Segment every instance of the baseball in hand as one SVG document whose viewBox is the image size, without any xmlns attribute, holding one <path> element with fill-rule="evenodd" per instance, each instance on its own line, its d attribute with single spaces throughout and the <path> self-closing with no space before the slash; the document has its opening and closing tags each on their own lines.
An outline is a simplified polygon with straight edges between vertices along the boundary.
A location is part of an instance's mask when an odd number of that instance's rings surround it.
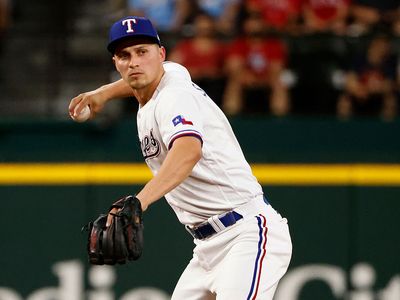
<svg viewBox="0 0 400 300">
<path fill-rule="evenodd" d="M 72 116 L 72 119 L 77 122 L 84 122 L 88 120 L 91 114 L 89 106 L 85 106 L 81 112 L 76 116 Z"/>
</svg>

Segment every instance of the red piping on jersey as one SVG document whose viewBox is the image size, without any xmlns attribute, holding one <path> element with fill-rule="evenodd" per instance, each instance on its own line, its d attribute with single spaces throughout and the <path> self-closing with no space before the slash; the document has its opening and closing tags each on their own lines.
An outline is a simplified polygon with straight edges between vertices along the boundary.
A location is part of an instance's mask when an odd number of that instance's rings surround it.
<svg viewBox="0 0 400 300">
<path fill-rule="evenodd" d="M 181 137 L 187 136 L 191 136 L 195 137 L 199 139 L 201 143 L 202 146 L 203 144 L 202 136 L 195 132 L 184 132 L 186 133 L 182 133 L 173 137 L 169 143 L 168 148 L 168 150 L 170 150 L 172 146 L 174 141 L 177 139 Z"/>
</svg>

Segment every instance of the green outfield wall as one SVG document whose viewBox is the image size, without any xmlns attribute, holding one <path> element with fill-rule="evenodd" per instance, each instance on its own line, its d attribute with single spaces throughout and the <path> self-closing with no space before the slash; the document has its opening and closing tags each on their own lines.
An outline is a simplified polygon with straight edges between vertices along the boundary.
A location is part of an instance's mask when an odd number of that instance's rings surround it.
<svg viewBox="0 0 400 300">
<path fill-rule="evenodd" d="M 0 196 L 2 207 L 0 211 L 0 300 L 168 300 L 175 284 L 189 259 L 193 248 L 191 238 L 180 224 L 164 200 L 157 202 L 145 213 L 145 250 L 142 258 L 137 262 L 115 267 L 91 267 L 86 260 L 86 235 L 81 233 L 81 227 L 108 207 L 113 200 L 138 190 L 149 176 L 141 161 L 135 121 L 127 120 L 117 123 L 103 122 L 76 124 L 68 121 L 0 121 Z M 377 120 L 361 120 L 346 122 L 324 119 L 247 119 L 232 119 L 233 127 L 244 150 L 272 205 L 289 220 L 294 249 L 292 263 L 277 292 L 276 300 L 324 300 L 337 299 L 350 300 L 369 299 L 400 300 L 400 180 L 400 159 L 399 122 L 384 123 Z"/>
</svg>

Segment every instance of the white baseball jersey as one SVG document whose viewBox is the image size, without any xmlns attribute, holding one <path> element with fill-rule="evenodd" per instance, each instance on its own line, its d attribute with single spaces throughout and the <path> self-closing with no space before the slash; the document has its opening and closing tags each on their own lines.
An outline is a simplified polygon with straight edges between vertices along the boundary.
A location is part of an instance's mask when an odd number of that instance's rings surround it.
<svg viewBox="0 0 400 300">
<path fill-rule="evenodd" d="M 183 136 L 192 136 L 198 138 L 202 143 L 202 157 L 193 169 L 189 177 L 165 196 L 166 199 L 177 215 L 180 222 L 186 225 L 194 225 L 202 222 L 213 216 L 233 209 L 248 202 L 258 196 L 262 195 L 262 189 L 253 174 L 228 121 L 224 114 L 207 94 L 192 82 L 188 71 L 181 65 L 170 62 L 164 62 L 165 73 L 152 97 L 143 107 L 139 107 L 137 118 L 137 126 L 143 155 L 147 164 L 155 176 L 167 155 L 175 140 Z"/>
</svg>

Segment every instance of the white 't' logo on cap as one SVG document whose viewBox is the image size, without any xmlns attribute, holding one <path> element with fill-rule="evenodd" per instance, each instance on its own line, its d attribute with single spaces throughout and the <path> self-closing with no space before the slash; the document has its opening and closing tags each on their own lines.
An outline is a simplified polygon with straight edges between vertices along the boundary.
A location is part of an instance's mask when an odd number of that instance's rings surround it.
<svg viewBox="0 0 400 300">
<path fill-rule="evenodd" d="M 122 21 L 122 25 L 125 26 L 126 24 L 128 28 L 126 32 L 128 32 L 126 33 L 134 32 L 133 28 L 133 24 L 136 24 L 136 19 L 126 19 Z"/>
</svg>

